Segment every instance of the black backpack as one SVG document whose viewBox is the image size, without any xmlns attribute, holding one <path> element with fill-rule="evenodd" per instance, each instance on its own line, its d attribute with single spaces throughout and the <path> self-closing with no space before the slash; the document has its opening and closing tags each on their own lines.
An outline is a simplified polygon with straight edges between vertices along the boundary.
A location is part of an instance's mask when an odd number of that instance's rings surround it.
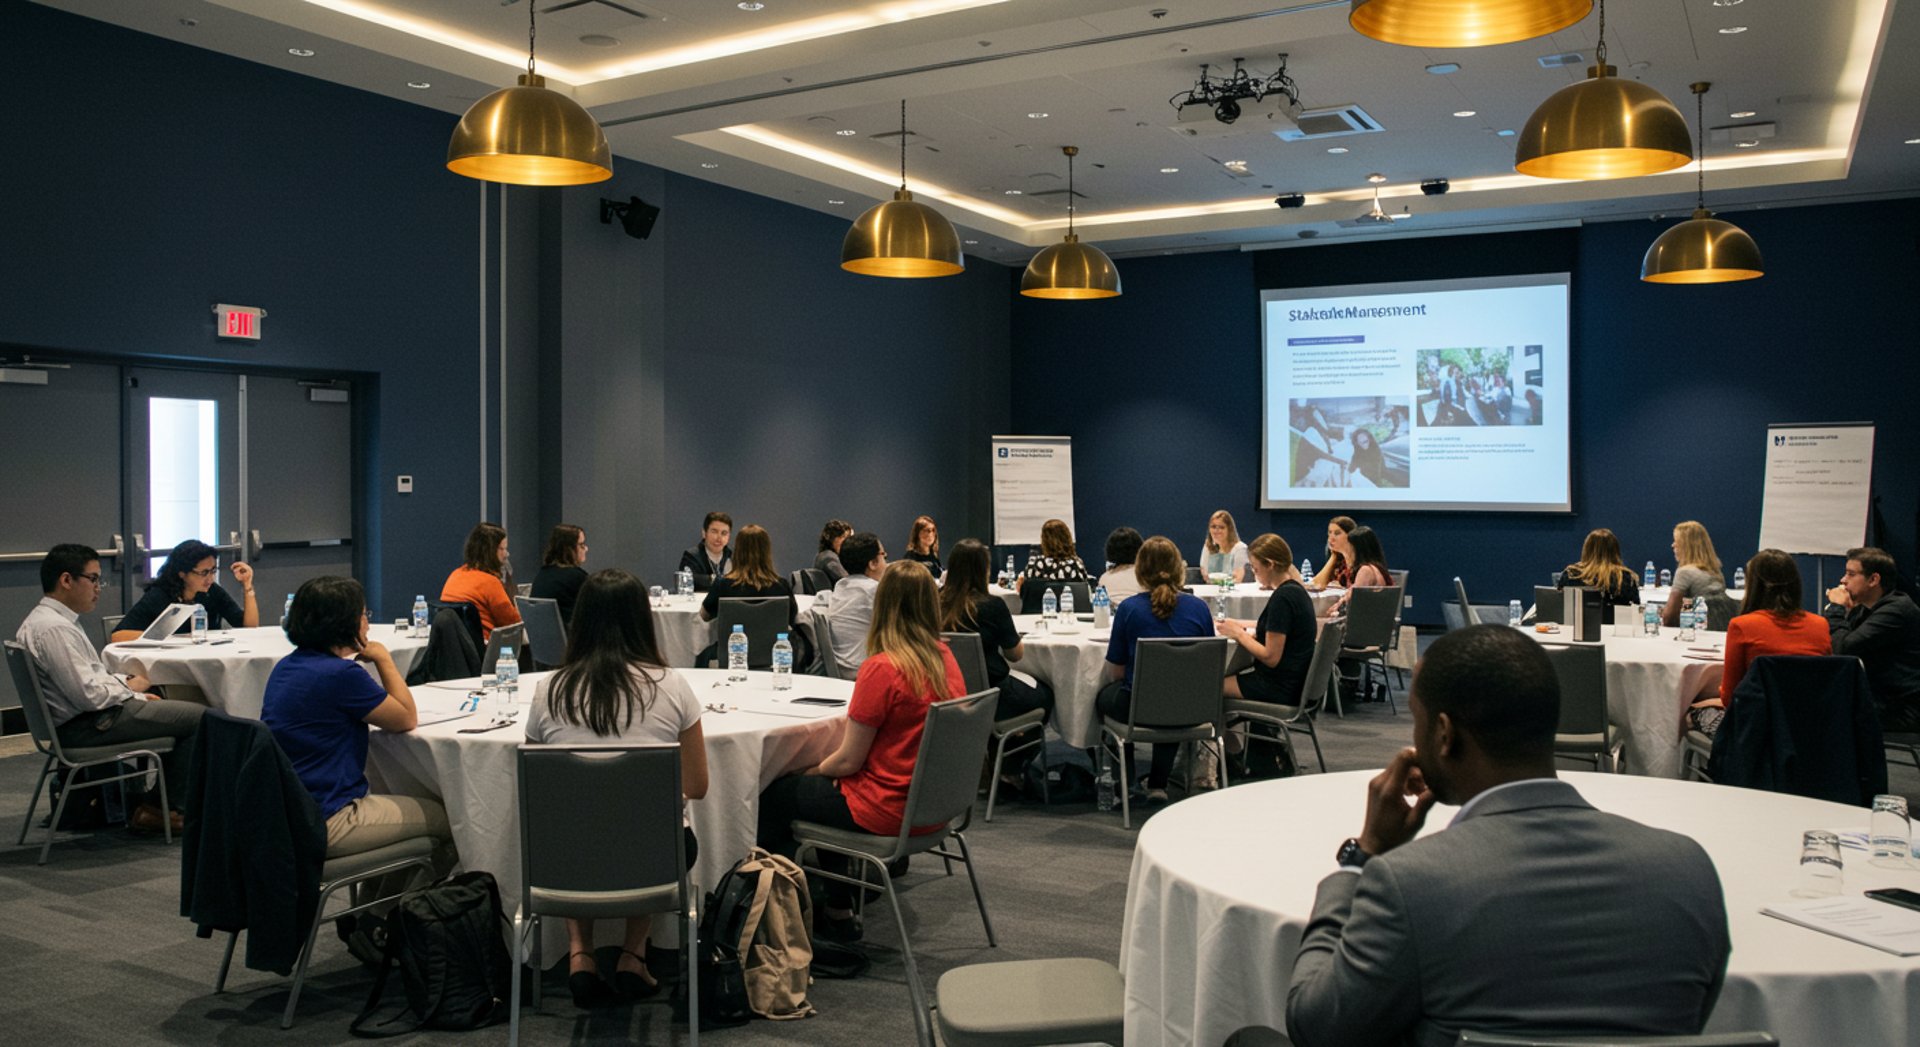
<svg viewBox="0 0 1920 1047">
<path fill-rule="evenodd" d="M 695 965 L 700 991 L 699 1027 L 704 1030 L 742 1025 L 750 1021 L 753 1015 L 748 1002 L 743 966 L 735 943 L 750 916 L 758 879 L 739 874 L 737 869 L 728 869 L 714 889 L 705 895 L 705 909 L 699 925 L 700 950 Z M 683 990 L 676 997 L 676 1017 L 685 1017 L 686 995 Z"/>
<path fill-rule="evenodd" d="M 386 918 L 387 946 L 368 1002 L 349 1028 L 358 1037 L 398 1036 L 418 1029 L 465 1030 L 487 1026 L 508 1019 L 511 1007 L 511 960 L 503 929 L 507 924 L 493 875 L 478 871 L 460 874 L 404 895 Z M 398 966 L 407 1007 L 374 1029 L 366 1027 L 380 1006 L 390 971 Z M 410 1014 L 409 1023 L 388 1028 Z"/>
</svg>

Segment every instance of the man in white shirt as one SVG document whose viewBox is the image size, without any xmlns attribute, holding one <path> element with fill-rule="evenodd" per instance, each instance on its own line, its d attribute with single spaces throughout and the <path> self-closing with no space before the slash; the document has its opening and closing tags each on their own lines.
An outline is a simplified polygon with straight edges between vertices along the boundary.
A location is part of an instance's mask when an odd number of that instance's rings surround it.
<svg viewBox="0 0 1920 1047">
<path fill-rule="evenodd" d="M 844 539 L 838 555 L 848 575 L 837 582 L 823 613 L 830 622 L 833 635 L 833 649 L 830 653 L 844 674 L 855 674 L 866 658 L 866 640 L 871 624 L 874 596 L 878 587 L 878 580 L 887 565 L 886 555 L 878 537 L 870 532 L 857 532 Z"/>
<path fill-rule="evenodd" d="M 20 626 L 15 639 L 34 657 L 49 716 L 64 747 L 112 746 L 158 738 L 174 738 L 174 749 L 161 755 L 169 801 L 177 812 L 185 799 L 186 773 L 204 707 L 193 703 L 167 700 L 149 692 L 151 683 L 142 676 L 124 677 L 108 672 L 87 636 L 77 623 L 79 615 L 95 610 L 103 583 L 98 553 L 86 545 L 66 544 L 54 546 L 40 565 L 44 596 Z M 167 813 L 158 808 L 157 795 L 135 809 L 128 822 L 133 828 L 158 832 Z M 181 827 L 179 813 L 171 813 L 176 831 Z"/>
</svg>

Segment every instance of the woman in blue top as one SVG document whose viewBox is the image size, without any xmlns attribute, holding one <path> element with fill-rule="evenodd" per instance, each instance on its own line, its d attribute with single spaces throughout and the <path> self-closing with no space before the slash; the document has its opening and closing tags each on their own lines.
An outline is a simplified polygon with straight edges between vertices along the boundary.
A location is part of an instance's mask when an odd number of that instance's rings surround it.
<svg viewBox="0 0 1920 1047">
<path fill-rule="evenodd" d="M 276 664 L 265 687 L 262 718 L 320 809 L 327 831 L 327 858 L 356 854 L 418 836 L 434 839 L 436 875 L 452 867 L 449 823 L 442 803 L 425 797 L 370 794 L 365 769 L 370 725 L 391 731 L 412 731 L 418 723 L 414 699 L 385 645 L 369 640 L 364 589 L 352 578 L 324 576 L 305 581 L 297 590 L 285 630 L 297 649 Z M 388 896 L 406 888 L 407 873 L 398 882 L 382 882 L 378 893 Z M 357 957 L 367 960 L 364 947 L 349 935 L 348 944 Z"/>
<path fill-rule="evenodd" d="M 1142 592 L 1123 601 L 1115 611 L 1106 658 L 1109 681 L 1096 698 L 1096 707 L 1102 716 L 1125 722 L 1131 703 L 1131 685 L 1136 641 L 1143 638 L 1176 637 L 1209 637 L 1215 635 L 1214 622 L 1206 602 L 1183 591 L 1186 567 L 1175 545 L 1166 537 L 1154 536 L 1142 544 L 1134 565 Z M 1154 744 L 1146 786 L 1146 802 L 1163 802 L 1167 799 L 1166 786 L 1178 749 L 1178 744 Z M 1124 780 L 1132 782 L 1130 770 Z"/>
</svg>

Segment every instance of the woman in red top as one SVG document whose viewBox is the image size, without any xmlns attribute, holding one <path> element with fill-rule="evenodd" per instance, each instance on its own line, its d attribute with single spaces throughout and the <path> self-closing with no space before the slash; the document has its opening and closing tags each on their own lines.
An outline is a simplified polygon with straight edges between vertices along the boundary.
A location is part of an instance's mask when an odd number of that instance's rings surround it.
<svg viewBox="0 0 1920 1047">
<path fill-rule="evenodd" d="M 1801 609 L 1802 585 L 1798 569 L 1791 556 L 1775 548 L 1759 551 L 1746 566 L 1747 585 L 1741 613 L 1729 622 L 1719 697 L 1698 702 L 1690 711 L 1691 726 L 1710 735 L 1717 732 L 1752 659 L 1765 655 L 1830 655 L 1831 639 L 1825 618 Z"/>
<path fill-rule="evenodd" d="M 521 622 L 521 617 L 513 600 L 508 593 L 503 578 L 508 552 L 507 534 L 498 524 L 481 521 L 470 533 L 464 546 L 463 565 L 452 572 L 443 587 L 440 599 L 442 603 L 468 603 L 476 609 L 482 628 L 481 642 L 485 644 L 495 627 Z"/>
<path fill-rule="evenodd" d="M 875 597 L 866 658 L 855 681 L 845 733 L 838 749 L 815 767 L 774 781 L 761 796 L 758 841 L 770 851 L 791 856 L 798 850 L 789 826 L 796 820 L 885 836 L 899 833 L 929 704 L 966 695 L 964 679 L 952 653 L 940 638 L 937 592 L 929 572 L 919 562 L 903 561 L 890 564 L 882 575 Z M 817 921 L 815 934 L 834 941 L 857 941 L 862 933 L 853 912 L 851 887 L 828 880 L 823 918 Z M 821 862 L 830 871 L 847 873 L 847 861 L 822 853 Z M 940 825 L 916 827 L 915 833 L 939 831 Z"/>
</svg>

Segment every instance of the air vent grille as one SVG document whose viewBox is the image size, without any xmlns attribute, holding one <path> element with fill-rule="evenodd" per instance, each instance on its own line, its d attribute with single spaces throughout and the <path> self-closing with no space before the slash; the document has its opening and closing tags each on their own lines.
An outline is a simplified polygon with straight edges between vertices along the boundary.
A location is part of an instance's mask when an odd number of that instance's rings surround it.
<svg viewBox="0 0 1920 1047">
<path fill-rule="evenodd" d="M 1303 111 L 1297 116 L 1297 128 L 1274 132 L 1284 141 L 1308 140 L 1378 132 L 1383 128 L 1357 104 Z"/>
</svg>

